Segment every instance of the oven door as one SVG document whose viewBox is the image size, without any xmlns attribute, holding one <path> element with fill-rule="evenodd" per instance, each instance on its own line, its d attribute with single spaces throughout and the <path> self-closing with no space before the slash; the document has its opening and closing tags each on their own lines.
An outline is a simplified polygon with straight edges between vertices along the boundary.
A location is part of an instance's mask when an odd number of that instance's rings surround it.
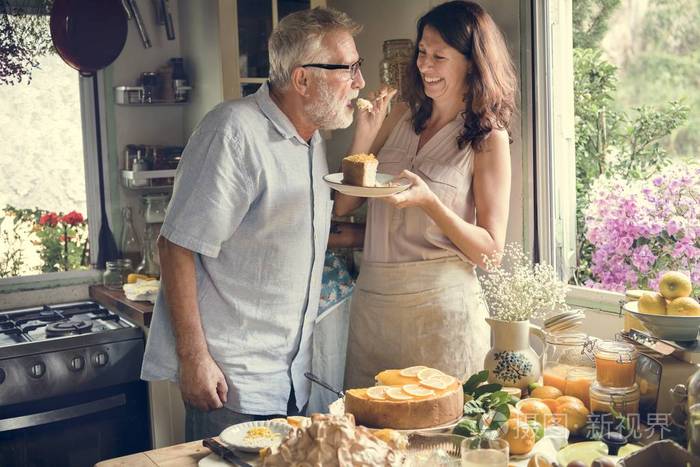
<svg viewBox="0 0 700 467">
<path fill-rule="evenodd" d="M 148 403 L 146 382 L 141 381 L 130 383 L 98 390 L 40 401 L 36 401 L 0 408 L 0 466 L 7 467 L 90 467 L 99 461 L 151 449 Z"/>
</svg>

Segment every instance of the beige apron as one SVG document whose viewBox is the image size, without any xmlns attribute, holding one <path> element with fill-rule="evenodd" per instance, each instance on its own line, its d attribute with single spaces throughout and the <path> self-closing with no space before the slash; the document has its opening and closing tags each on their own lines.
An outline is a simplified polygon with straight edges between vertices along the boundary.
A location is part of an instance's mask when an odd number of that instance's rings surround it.
<svg viewBox="0 0 700 467">
<path fill-rule="evenodd" d="M 374 375 L 385 369 L 395 369 L 418 365 L 432 367 L 464 380 L 473 373 L 483 368 L 484 358 L 490 346 L 490 331 L 486 322 L 487 310 L 482 298 L 480 285 L 473 266 L 453 257 L 432 260 L 397 263 L 382 263 L 362 262 L 360 275 L 352 299 L 344 388 L 374 386 Z"/>
</svg>

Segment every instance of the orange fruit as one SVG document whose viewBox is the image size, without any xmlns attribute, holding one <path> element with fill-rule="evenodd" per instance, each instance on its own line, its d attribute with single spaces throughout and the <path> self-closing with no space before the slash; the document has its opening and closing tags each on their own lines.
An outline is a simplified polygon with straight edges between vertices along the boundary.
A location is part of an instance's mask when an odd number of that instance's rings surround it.
<svg viewBox="0 0 700 467">
<path fill-rule="evenodd" d="M 548 406 L 539 399 L 528 398 L 520 401 L 516 404 L 516 408 L 520 409 L 529 419 L 534 419 L 546 427 L 552 422 L 552 412 Z"/>
<path fill-rule="evenodd" d="M 547 405 L 552 413 L 555 413 L 559 404 L 555 399 L 548 398 L 546 399 L 540 399 L 543 403 Z"/>
<path fill-rule="evenodd" d="M 572 396 L 563 396 L 556 398 L 557 405 L 560 405 L 570 403 L 577 404 L 585 407 L 585 406 L 584 402 L 580 399 L 576 397 Z"/>
<path fill-rule="evenodd" d="M 530 392 L 530 396 L 534 398 L 547 399 L 555 399 L 564 395 L 561 390 L 553 386 L 542 386 L 536 388 Z"/>
<path fill-rule="evenodd" d="M 509 419 L 519 419 L 523 421 L 527 421 L 527 418 L 525 414 L 520 410 L 514 406 L 509 404 L 508 405 L 510 413 L 509 415 Z"/>
<path fill-rule="evenodd" d="M 510 454 L 520 455 L 529 453 L 535 445 L 535 432 L 527 423 L 517 419 L 509 419 L 501 428 L 500 438 L 508 442 L 509 446 Z"/>
<path fill-rule="evenodd" d="M 589 413 L 585 406 L 573 403 L 564 403 L 559 406 L 556 413 L 554 415 L 556 422 L 561 425 L 566 427 L 573 434 L 580 433 L 587 425 Z"/>
</svg>

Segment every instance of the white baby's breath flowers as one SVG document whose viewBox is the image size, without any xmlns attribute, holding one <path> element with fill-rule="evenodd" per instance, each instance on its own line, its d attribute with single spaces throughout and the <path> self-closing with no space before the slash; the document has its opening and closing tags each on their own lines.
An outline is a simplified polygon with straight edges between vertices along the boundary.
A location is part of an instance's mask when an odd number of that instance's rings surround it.
<svg viewBox="0 0 700 467">
<path fill-rule="evenodd" d="M 498 319 L 508 321 L 518 321 L 541 317 L 556 310 L 565 310 L 569 308 L 566 304 L 567 284 L 559 280 L 552 265 L 540 263 L 533 265 L 518 244 L 511 243 L 506 245 L 502 254 L 490 257 L 484 257 L 487 274 L 482 278 L 482 287 L 484 296 L 492 317 Z"/>
</svg>

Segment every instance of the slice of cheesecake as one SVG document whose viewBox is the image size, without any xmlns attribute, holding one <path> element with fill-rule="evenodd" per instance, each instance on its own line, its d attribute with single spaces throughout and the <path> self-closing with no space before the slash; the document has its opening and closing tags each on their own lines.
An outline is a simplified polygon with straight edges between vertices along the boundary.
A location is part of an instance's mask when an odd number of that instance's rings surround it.
<svg viewBox="0 0 700 467">
<path fill-rule="evenodd" d="M 376 186 L 376 177 L 378 161 L 373 154 L 363 154 L 349 155 L 342 160 L 343 183 L 349 185 L 368 187 L 372 187 Z"/>
</svg>

